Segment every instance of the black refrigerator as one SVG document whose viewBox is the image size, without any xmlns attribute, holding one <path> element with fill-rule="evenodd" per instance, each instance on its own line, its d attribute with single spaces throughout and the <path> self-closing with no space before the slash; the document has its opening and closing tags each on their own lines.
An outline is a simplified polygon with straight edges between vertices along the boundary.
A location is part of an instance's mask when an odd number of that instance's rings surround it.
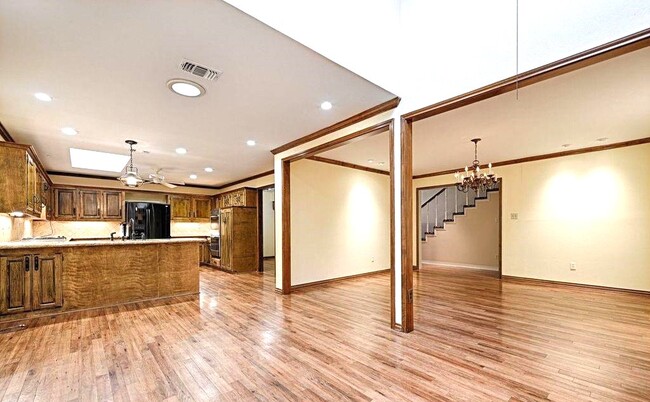
<svg viewBox="0 0 650 402">
<path fill-rule="evenodd" d="M 170 238 L 170 204 L 139 202 L 126 202 L 126 213 L 127 223 L 132 223 L 133 239 L 163 239 Z"/>
</svg>

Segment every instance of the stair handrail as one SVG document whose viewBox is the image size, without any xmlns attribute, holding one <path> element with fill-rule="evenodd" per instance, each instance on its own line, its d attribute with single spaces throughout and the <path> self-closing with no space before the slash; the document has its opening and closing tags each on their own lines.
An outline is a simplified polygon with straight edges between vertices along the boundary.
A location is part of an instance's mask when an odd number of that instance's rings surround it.
<svg viewBox="0 0 650 402">
<path fill-rule="evenodd" d="M 446 191 L 448 188 L 449 187 L 444 187 L 420 206 L 423 208 L 428 204 L 434 200 L 436 198 L 442 193 Z"/>
</svg>

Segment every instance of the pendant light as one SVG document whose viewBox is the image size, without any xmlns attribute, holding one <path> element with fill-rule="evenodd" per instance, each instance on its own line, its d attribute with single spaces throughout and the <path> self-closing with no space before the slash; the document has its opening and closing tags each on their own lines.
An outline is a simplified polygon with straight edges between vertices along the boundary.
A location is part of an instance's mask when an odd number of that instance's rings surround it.
<svg viewBox="0 0 650 402">
<path fill-rule="evenodd" d="M 144 184 L 144 180 L 140 177 L 138 173 L 138 169 L 133 166 L 133 151 L 134 153 L 133 145 L 137 145 L 137 142 L 133 140 L 126 140 L 125 143 L 129 144 L 130 150 L 130 156 L 129 165 L 125 169 L 125 173 L 118 178 L 124 185 L 131 188 L 135 188 L 140 186 Z"/>
</svg>

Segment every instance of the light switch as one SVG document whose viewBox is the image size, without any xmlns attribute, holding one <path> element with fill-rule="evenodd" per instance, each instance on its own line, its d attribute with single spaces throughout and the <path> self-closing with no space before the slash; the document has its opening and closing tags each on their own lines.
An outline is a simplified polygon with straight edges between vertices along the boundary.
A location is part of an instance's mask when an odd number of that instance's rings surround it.
<svg viewBox="0 0 650 402">
<path fill-rule="evenodd" d="M 516 213 L 510 213 L 510 219 L 513 220 L 518 220 L 518 213 L 514 212 Z"/>
</svg>

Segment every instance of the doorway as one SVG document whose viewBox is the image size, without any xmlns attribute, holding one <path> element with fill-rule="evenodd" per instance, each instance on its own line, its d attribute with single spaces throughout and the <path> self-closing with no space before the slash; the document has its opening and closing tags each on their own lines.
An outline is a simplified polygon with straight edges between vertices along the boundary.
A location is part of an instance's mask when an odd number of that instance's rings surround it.
<svg viewBox="0 0 650 402">
<path fill-rule="evenodd" d="M 274 184 L 258 188 L 258 241 L 259 255 L 258 272 L 264 272 L 268 274 L 273 273 L 275 276 L 275 187 Z"/>
</svg>

